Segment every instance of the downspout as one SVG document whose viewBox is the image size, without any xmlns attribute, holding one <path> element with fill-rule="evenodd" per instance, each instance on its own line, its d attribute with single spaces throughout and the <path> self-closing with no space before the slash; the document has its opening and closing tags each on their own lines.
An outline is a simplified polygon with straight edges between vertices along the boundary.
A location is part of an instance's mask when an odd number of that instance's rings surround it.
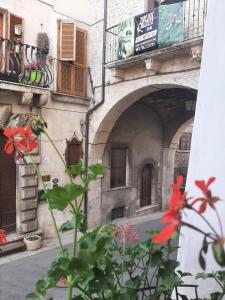
<svg viewBox="0 0 225 300">
<path fill-rule="evenodd" d="M 89 145 L 89 135 L 90 117 L 94 111 L 96 111 L 105 101 L 105 68 L 106 48 L 106 40 L 107 20 L 107 16 L 108 0 L 104 0 L 104 11 L 103 30 L 103 39 L 102 58 L 102 86 L 101 101 L 88 111 L 86 115 L 85 144 L 85 166 L 87 169 L 88 165 Z M 87 219 L 88 213 L 88 191 L 85 195 L 84 202 L 84 213 Z"/>
</svg>

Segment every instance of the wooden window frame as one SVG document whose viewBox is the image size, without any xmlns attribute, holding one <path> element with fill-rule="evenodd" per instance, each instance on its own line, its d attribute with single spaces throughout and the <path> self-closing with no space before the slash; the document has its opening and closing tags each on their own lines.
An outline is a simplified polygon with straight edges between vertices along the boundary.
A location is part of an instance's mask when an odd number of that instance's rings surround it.
<svg viewBox="0 0 225 300">
<path fill-rule="evenodd" d="M 84 64 L 79 63 L 74 60 L 75 61 L 63 60 L 63 62 L 60 58 L 60 45 L 61 41 L 60 37 L 61 33 L 61 23 L 67 21 L 58 20 L 57 23 L 58 30 L 57 47 L 57 58 L 59 58 L 58 62 L 57 63 L 57 90 L 59 93 L 66 94 L 73 96 L 75 96 L 86 97 L 87 91 L 87 31 L 80 28 L 76 26 L 76 39 L 77 37 L 77 32 L 79 31 L 83 33 L 84 34 L 85 44 L 85 48 L 83 53 L 84 57 Z M 65 66 L 65 64 L 68 64 L 68 68 L 70 69 L 71 86 L 66 89 L 62 88 L 62 71 Z M 83 89 L 79 90 L 76 85 L 77 83 L 76 79 L 76 75 L 79 70 L 83 70 Z M 76 42 L 75 49 L 76 54 L 77 52 L 77 44 Z"/>
<path fill-rule="evenodd" d="M 75 133 L 74 134 L 71 139 L 67 140 L 66 141 L 66 145 L 65 156 L 66 164 L 68 167 L 74 165 L 74 164 L 70 164 L 69 159 L 69 146 L 72 145 L 76 145 L 80 147 L 79 151 L 80 156 L 78 160 L 75 164 L 80 163 L 79 162 L 83 157 L 83 147 L 82 149 L 83 140 L 79 140 Z"/>
<path fill-rule="evenodd" d="M 110 158 L 110 189 L 115 189 L 120 188 L 127 187 L 129 183 L 129 165 L 130 167 L 129 154 L 130 154 L 129 147 L 126 145 L 112 145 L 110 151 L 109 160 Z M 116 149 L 125 149 L 126 151 L 126 156 L 125 158 L 126 160 L 124 168 L 125 168 L 125 178 L 123 179 L 124 183 L 125 184 L 119 185 L 115 185 L 113 182 L 113 171 L 112 160 L 113 150 L 115 150 Z M 115 167 L 114 169 L 116 169 Z"/>
</svg>

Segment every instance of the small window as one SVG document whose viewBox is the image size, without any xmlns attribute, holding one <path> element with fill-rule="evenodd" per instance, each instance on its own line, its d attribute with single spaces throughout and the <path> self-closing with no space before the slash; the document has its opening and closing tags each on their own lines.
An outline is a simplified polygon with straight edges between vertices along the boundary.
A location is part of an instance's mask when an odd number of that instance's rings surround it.
<svg viewBox="0 0 225 300">
<path fill-rule="evenodd" d="M 111 220 L 115 220 L 115 219 L 124 217 L 124 213 L 125 207 L 123 206 L 121 207 L 119 207 L 112 209 L 111 214 Z"/>
<path fill-rule="evenodd" d="M 66 162 L 67 166 L 70 166 L 78 164 L 80 160 L 83 156 L 82 141 L 80 141 L 75 137 L 74 136 L 71 140 L 67 141 L 67 146 L 65 155 L 66 157 Z"/>
<path fill-rule="evenodd" d="M 118 147 L 116 148 L 112 148 L 111 151 L 111 188 L 121 187 L 126 186 L 127 180 L 127 175 L 128 155 L 128 149 L 126 148 Z"/>
<path fill-rule="evenodd" d="M 191 148 L 191 143 L 192 133 L 188 133 L 186 132 L 187 133 L 183 133 L 180 139 L 179 148 L 179 150 L 190 150 Z"/>
</svg>

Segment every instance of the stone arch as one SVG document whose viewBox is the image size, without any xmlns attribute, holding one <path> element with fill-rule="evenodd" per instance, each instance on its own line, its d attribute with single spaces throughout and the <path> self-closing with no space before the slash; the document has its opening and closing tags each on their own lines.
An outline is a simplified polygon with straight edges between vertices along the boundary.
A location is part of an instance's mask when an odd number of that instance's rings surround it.
<svg viewBox="0 0 225 300">
<path fill-rule="evenodd" d="M 190 126 L 194 121 L 194 117 L 192 115 L 192 117 L 185 121 L 177 130 L 173 136 L 169 144 L 168 148 L 164 148 L 163 159 L 164 163 L 163 178 L 163 190 L 162 194 L 165 195 L 165 199 L 162 199 L 162 208 L 164 209 L 167 207 L 168 201 L 170 194 L 170 187 L 171 185 L 174 181 L 174 163 L 175 155 L 179 145 L 179 141 L 182 135 L 186 128 Z"/>
<path fill-rule="evenodd" d="M 136 83 L 132 83 L 132 88 L 126 90 L 120 91 L 126 82 L 122 83 L 117 88 L 113 87 L 110 93 L 109 89 L 112 87 L 106 87 L 106 100 L 104 104 L 91 116 L 90 125 L 89 154 L 88 161 L 89 159 L 89 164 L 97 163 L 101 163 L 107 141 L 116 122 L 123 113 L 133 104 L 145 96 L 157 91 L 170 88 L 193 89 L 197 89 L 197 78 L 191 79 L 187 76 L 184 76 L 180 81 L 180 76 L 175 78 L 170 77 L 158 76 L 158 81 L 155 79 L 152 80 L 152 84 L 146 86 L 148 83 L 148 79 L 144 86 L 140 87 Z M 102 178 L 98 178 L 98 180 L 90 185 L 91 195 L 89 192 L 88 210 L 89 222 L 89 226 L 94 226 L 101 223 L 101 210 L 102 198 L 101 192 L 102 182 Z M 127 90 L 131 91 L 125 95 L 124 94 Z M 114 97 L 113 91 L 115 91 L 115 95 Z M 112 97 L 114 101 L 111 101 Z M 162 174 L 158 175 L 162 177 Z"/>
<path fill-rule="evenodd" d="M 132 91 L 121 98 L 115 99 L 112 103 L 111 99 L 106 99 L 105 105 L 101 106 L 92 116 L 91 121 L 90 140 L 89 138 L 90 145 L 89 152 L 89 160 L 94 162 L 101 160 L 104 152 L 104 148 L 110 134 L 116 122 L 121 115 L 131 106 L 141 98 L 145 96 L 154 92 L 159 91 L 163 89 L 173 88 L 190 89 L 196 89 L 197 86 L 196 81 L 193 82 L 187 79 L 188 80 L 183 80 L 183 84 L 179 84 L 176 79 L 169 84 L 161 83 L 157 83 L 139 88 Z"/>
</svg>

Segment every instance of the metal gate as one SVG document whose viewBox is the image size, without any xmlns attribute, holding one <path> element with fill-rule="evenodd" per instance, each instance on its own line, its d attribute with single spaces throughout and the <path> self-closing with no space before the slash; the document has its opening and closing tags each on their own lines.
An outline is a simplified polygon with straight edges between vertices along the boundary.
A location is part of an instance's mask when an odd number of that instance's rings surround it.
<svg viewBox="0 0 225 300">
<path fill-rule="evenodd" d="M 0 228 L 5 229 L 7 233 L 12 232 L 16 230 L 16 165 L 13 156 L 6 155 L 4 151 L 4 147 L 6 142 L 6 139 L 2 132 L 4 131 L 0 131 Z"/>
</svg>

